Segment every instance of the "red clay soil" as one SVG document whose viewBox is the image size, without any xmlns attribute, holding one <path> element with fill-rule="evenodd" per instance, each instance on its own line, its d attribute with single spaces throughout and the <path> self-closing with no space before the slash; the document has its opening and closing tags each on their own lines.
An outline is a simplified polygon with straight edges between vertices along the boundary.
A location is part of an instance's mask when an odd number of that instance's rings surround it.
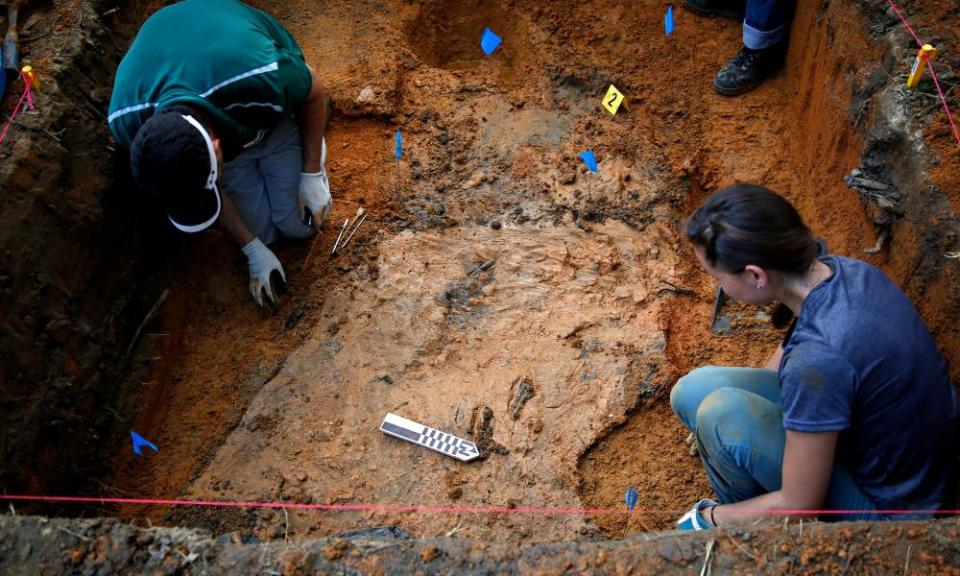
<svg viewBox="0 0 960 576">
<path fill-rule="evenodd" d="M 876 256 L 862 253 L 878 239 L 866 205 L 841 180 L 871 147 L 870 130 L 885 113 L 864 88 L 885 64 L 889 46 L 871 26 L 892 27 L 877 2 L 862 3 L 869 16 L 852 2 L 799 3 L 786 70 L 754 92 L 735 99 L 721 98 L 710 89 L 714 73 L 739 48 L 739 25 L 676 11 L 676 32 L 667 40 L 661 34 L 666 3 L 486 1 L 360 3 L 352 0 L 259 2 L 287 25 L 330 90 L 338 113 L 327 139 L 335 210 L 320 238 L 278 247 L 291 287 L 277 313 L 259 312 L 250 301 L 243 258 L 221 237 L 210 233 L 190 245 L 159 320 L 151 325 L 134 354 L 149 359 L 148 397 L 135 428 L 161 448 L 143 459 L 121 452 L 102 492 L 111 496 L 250 498 L 285 494 L 284 487 L 306 483 L 299 494 L 348 501 L 370 470 L 363 458 L 330 476 L 298 481 L 288 452 L 321 450 L 311 443 L 259 449 L 249 423 L 269 423 L 265 441 L 294 434 L 283 427 L 310 413 L 336 429 L 339 415 L 377 390 L 364 382 L 343 384 L 358 397 L 335 397 L 265 419 L 277 375 L 294 380 L 324 357 L 308 355 L 312 343 L 348 333 L 347 347 L 378 356 L 358 327 L 371 325 L 357 305 L 384 306 L 368 293 L 393 256 L 380 248 L 406 246 L 411 233 L 454 248 L 468 234 L 487 234 L 487 222 L 500 219 L 506 230 L 584 230 L 584 247 L 618 221 L 627 224 L 644 256 L 608 259 L 610 270 L 627 278 L 646 265 L 675 287 L 649 286 L 652 295 L 602 293 L 639 327 L 662 336 L 664 359 L 646 388 L 629 351 L 610 351 L 611 361 L 630 364 L 621 386 L 633 395 L 591 426 L 587 440 L 556 440 L 566 456 L 556 484 L 532 487 L 537 500 L 509 499 L 510 486 L 481 485 L 482 468 L 457 467 L 453 487 L 437 491 L 432 502 L 393 501 L 380 503 L 452 504 L 472 489 L 487 489 L 496 505 L 533 506 L 565 503 L 592 508 L 620 508 L 629 483 L 640 489 L 640 508 L 680 510 L 711 493 L 698 460 L 688 454 L 683 431 L 670 411 L 666 394 L 671 380 L 700 364 L 761 365 L 780 337 L 755 310 L 733 308 L 733 333 L 719 338 L 708 331 L 715 285 L 697 266 L 680 234 L 683 217 L 714 189 L 740 180 L 761 183 L 785 194 L 835 253 L 859 257 L 880 266 L 909 291 L 951 360 L 960 352 L 955 264 L 942 258 L 924 268 L 922 252 L 932 249 L 923 226 L 929 217 L 953 222 L 960 189 L 960 155 L 936 109 L 923 118 L 927 165 L 910 179 L 889 174 L 905 194 L 922 195 L 927 177 L 952 208 L 937 215 L 913 208 L 894 224 L 893 240 Z M 624 534 L 670 528 L 671 515 L 635 516 L 542 527 L 493 525 L 465 528 L 477 538 L 536 540 Z M 198 514 L 127 505 L 119 513 L 126 520 L 204 525 L 217 530 L 255 531 L 263 539 L 284 535 L 282 515 Z M 902 3 L 918 28 L 945 40 L 944 52 L 956 52 L 957 10 L 916 1 Z M 428 518 L 370 515 L 350 518 L 348 524 L 398 523 L 416 535 L 440 536 L 452 527 Z M 329 256 L 339 224 L 360 206 L 372 214 L 346 255 Z M 299 516 L 293 535 L 332 533 L 343 527 L 338 517 Z M 477 54 L 475 39 L 488 24 L 506 39 L 503 48 L 488 60 Z M 627 95 L 631 108 L 611 118 L 598 104 L 610 82 Z M 522 449 L 528 429 L 514 427 L 510 456 L 493 456 L 482 465 L 503 472 Z M 403 128 L 407 147 L 398 195 L 391 136 Z M 575 154 L 588 147 L 597 151 L 602 174 L 588 179 Z M 242 469 L 245 454 L 251 463 L 271 457 L 280 477 Z M 504 443 L 511 405 L 496 405 L 497 440 Z M 443 356 L 425 379 L 441 374 L 446 357 L 440 347 L 415 359 L 430 367 L 429 355 Z M 243 491 L 223 487 L 230 469 L 250 481 Z M 457 313 L 467 320 L 491 293 L 467 301 Z M 360 421 L 375 427 L 349 433 L 376 434 L 373 410 Z M 593 353 L 588 337 L 569 346 Z M 523 350 L 509 350 L 503 356 L 522 360 Z M 326 456 L 347 448 L 334 442 Z"/>
</svg>

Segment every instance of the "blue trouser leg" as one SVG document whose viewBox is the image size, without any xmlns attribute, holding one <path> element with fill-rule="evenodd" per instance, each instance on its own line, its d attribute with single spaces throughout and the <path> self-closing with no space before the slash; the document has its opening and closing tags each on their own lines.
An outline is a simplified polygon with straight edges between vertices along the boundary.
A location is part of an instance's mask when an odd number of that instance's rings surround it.
<svg viewBox="0 0 960 576">
<path fill-rule="evenodd" d="M 302 151 L 299 131 L 293 119 L 288 118 L 274 128 L 259 159 L 258 168 L 263 177 L 271 208 L 271 217 L 273 222 L 283 236 L 291 238 L 307 238 L 315 233 L 314 228 L 303 223 L 302 216 L 298 211 L 298 193 L 302 162 Z"/>
<path fill-rule="evenodd" d="M 756 49 L 763 49 L 785 42 L 788 36 L 794 5 L 794 0 L 747 0 L 745 18 L 743 25 L 743 43 L 747 48 Z"/>
<path fill-rule="evenodd" d="M 678 381 L 671 393 L 671 404 L 674 411 L 686 427 L 691 431 L 695 431 L 697 411 L 706 396 L 715 390 L 725 387 L 734 387 L 755 393 L 775 403 L 780 403 L 781 395 L 777 375 L 774 371 L 756 368 L 707 366 L 694 369 Z"/>
<path fill-rule="evenodd" d="M 693 371 L 678 381 L 671 394 L 671 405 L 684 425 L 696 434 L 702 460 L 715 492 L 722 503 L 737 502 L 780 489 L 785 442 L 779 386 L 776 371 L 748 368 L 703 367 Z M 857 486 L 848 470 L 838 463 L 833 470 L 825 504 L 827 510 L 873 510 L 876 506 Z M 876 514 L 832 515 L 825 520 L 878 519 Z"/>
</svg>

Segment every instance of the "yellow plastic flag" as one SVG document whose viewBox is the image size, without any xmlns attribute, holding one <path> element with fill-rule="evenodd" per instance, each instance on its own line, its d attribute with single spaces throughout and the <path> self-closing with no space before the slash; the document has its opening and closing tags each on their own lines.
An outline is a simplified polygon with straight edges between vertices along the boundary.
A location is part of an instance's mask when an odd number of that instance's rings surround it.
<svg viewBox="0 0 960 576">
<path fill-rule="evenodd" d="M 630 110 L 629 109 L 624 96 L 615 86 L 611 84 L 602 102 L 603 107 L 612 115 L 616 115 L 616 114 L 621 104 L 625 109 Z"/>
<path fill-rule="evenodd" d="M 907 80 L 907 86 L 910 88 L 915 88 L 919 82 L 928 61 L 934 58 L 937 54 L 937 50 L 929 44 L 924 44 L 919 51 Z"/>
</svg>

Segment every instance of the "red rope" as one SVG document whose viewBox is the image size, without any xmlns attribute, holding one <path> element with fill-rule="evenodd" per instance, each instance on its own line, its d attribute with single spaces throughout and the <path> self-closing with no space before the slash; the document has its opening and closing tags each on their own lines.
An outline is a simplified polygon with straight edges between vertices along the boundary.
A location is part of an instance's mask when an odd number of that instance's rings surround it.
<svg viewBox="0 0 960 576">
<path fill-rule="evenodd" d="M 0 136 L 0 145 L 2 145 L 10 127 L 18 114 L 25 99 L 26 99 L 29 108 L 33 109 L 32 99 L 30 94 L 31 88 L 31 82 L 29 78 L 21 72 L 21 76 L 25 83 L 25 89 L 13 111 Z M 1 69 L 0 73 L 4 73 Z"/>
<path fill-rule="evenodd" d="M 592 516 L 641 514 L 682 515 L 687 510 L 651 509 L 635 509 L 631 511 L 625 508 L 609 509 L 517 507 L 465 507 L 413 505 L 337 504 L 312 504 L 284 502 L 231 501 L 136 498 L 60 496 L 26 495 L 0 495 L 0 500 L 17 501 L 117 504 L 138 504 L 168 506 L 190 506 L 228 508 L 258 508 L 345 511 L 408 512 L 466 514 L 519 514 L 557 516 L 570 515 L 587 515 Z M 812 510 L 775 509 L 763 511 L 771 515 L 806 515 L 846 515 L 874 513 L 893 516 L 897 515 L 922 514 L 960 515 L 960 510 L 911 510 L 901 509 L 879 510 Z"/>
<path fill-rule="evenodd" d="M 922 48 L 923 44 L 906 19 L 897 7 L 892 0 L 888 0 L 889 5 L 891 6 L 906 27 L 907 29 L 916 41 L 918 45 Z"/>
<path fill-rule="evenodd" d="M 927 64 L 933 80 L 941 100 L 949 122 L 954 136 L 957 141 L 958 145 L 960 145 L 960 133 L 952 117 L 951 111 L 950 111 L 947 100 L 936 75 L 933 68 L 932 62 L 928 60 Z"/>
</svg>

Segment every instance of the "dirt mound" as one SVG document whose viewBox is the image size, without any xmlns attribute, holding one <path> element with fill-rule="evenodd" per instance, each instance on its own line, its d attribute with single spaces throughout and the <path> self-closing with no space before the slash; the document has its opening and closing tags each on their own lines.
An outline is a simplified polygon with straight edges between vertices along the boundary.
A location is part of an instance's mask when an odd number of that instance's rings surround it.
<svg viewBox="0 0 960 576">
<path fill-rule="evenodd" d="M 111 520 L 50 520 L 27 517 L 0 517 L 0 562 L 8 575 L 30 575 L 50 571 L 85 574 L 155 573 L 196 574 L 337 574 L 344 573 L 398 575 L 417 574 L 571 574 L 673 574 L 746 572 L 752 574 L 820 573 L 948 575 L 960 574 L 960 531 L 955 522 L 924 523 L 834 524 L 806 523 L 735 530 L 726 529 L 694 534 L 638 535 L 630 539 L 599 542 L 560 542 L 520 547 L 513 544 L 482 542 L 458 538 L 416 540 L 394 528 L 371 529 L 324 539 L 291 542 L 260 543 L 229 535 L 213 540 L 207 532 L 162 528 L 140 529 Z"/>
</svg>

